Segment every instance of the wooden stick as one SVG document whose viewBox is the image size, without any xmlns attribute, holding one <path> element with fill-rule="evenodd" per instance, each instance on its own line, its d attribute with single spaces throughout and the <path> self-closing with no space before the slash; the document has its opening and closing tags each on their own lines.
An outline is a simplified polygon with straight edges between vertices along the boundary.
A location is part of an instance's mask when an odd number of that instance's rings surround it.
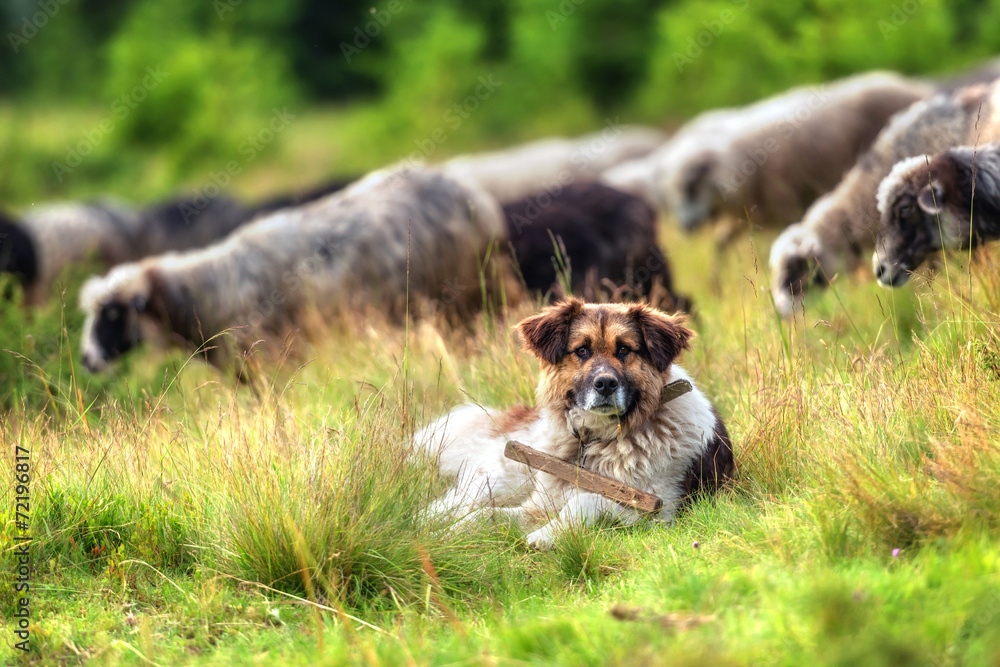
<svg viewBox="0 0 1000 667">
<path fill-rule="evenodd" d="M 682 379 L 670 383 L 665 386 L 661 392 L 661 403 L 669 402 L 691 391 L 693 387 L 689 381 Z"/>
<path fill-rule="evenodd" d="M 642 512 L 651 513 L 659 512 L 662 506 L 662 500 L 656 496 L 619 481 L 592 472 L 547 453 L 537 450 L 519 442 L 511 440 L 507 442 L 505 449 L 505 457 L 550 474 L 576 485 L 580 488 L 600 495 L 614 501 Z"/>
</svg>

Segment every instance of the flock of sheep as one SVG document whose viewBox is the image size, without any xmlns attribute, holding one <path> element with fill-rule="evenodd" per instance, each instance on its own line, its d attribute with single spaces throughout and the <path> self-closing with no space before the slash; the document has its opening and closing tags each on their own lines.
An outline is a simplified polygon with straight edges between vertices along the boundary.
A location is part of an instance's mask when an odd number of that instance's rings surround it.
<svg viewBox="0 0 1000 667">
<path fill-rule="evenodd" d="M 690 301 L 674 291 L 669 265 L 656 240 L 657 213 L 666 214 L 688 232 L 713 221 L 723 248 L 747 225 L 784 229 L 770 250 L 774 305 L 783 316 L 791 316 L 805 291 L 858 264 L 870 253 L 876 278 L 885 286 L 899 286 L 934 250 L 972 247 L 1000 236 L 1000 64 L 993 62 L 962 78 L 931 82 L 878 71 L 819 86 L 797 88 L 751 105 L 702 113 L 670 136 L 653 129 L 614 126 L 578 139 L 549 139 L 502 151 L 457 157 L 438 165 L 398 163 L 349 183 L 330 183 L 314 191 L 249 205 L 227 197 L 173 200 L 140 211 L 112 201 L 40 206 L 15 220 L 0 213 L 0 271 L 14 274 L 22 284 L 27 305 L 43 302 L 66 265 L 96 258 L 109 272 L 86 281 L 79 298 L 87 317 L 82 336 L 83 361 L 90 370 L 100 370 L 144 340 L 187 345 L 220 367 L 229 367 L 259 341 L 281 344 L 289 332 L 307 327 L 317 312 L 321 322 L 358 308 L 374 306 L 392 318 L 430 315 L 461 323 L 487 305 L 512 306 L 527 292 L 558 295 L 569 289 L 595 299 L 653 297 L 668 308 L 687 309 Z"/>
</svg>

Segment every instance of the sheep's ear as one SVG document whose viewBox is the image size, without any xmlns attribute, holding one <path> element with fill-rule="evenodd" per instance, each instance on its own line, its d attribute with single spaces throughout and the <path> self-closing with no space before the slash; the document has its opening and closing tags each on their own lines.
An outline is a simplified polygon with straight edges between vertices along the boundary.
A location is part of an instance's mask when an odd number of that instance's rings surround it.
<svg viewBox="0 0 1000 667">
<path fill-rule="evenodd" d="M 545 309 L 542 313 L 521 321 L 515 327 L 521 336 L 525 348 L 541 360 L 551 364 L 556 364 L 565 356 L 571 322 L 583 311 L 583 302 L 574 297 Z"/>
<path fill-rule="evenodd" d="M 942 213 L 945 196 L 945 189 L 939 181 L 934 180 L 923 188 L 918 195 L 917 202 L 922 210 L 931 215 L 937 215 Z"/>
<path fill-rule="evenodd" d="M 660 372 L 666 371 L 681 352 L 688 348 L 694 332 L 685 326 L 686 318 L 681 315 L 669 315 L 642 305 L 637 305 L 630 308 L 630 314 L 634 319 L 640 330 L 647 350 L 654 367 Z"/>
</svg>

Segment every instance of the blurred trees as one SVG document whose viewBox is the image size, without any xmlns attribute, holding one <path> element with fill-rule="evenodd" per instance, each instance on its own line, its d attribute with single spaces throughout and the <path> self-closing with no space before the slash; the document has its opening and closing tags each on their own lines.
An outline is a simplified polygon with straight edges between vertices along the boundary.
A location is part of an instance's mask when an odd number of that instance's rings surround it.
<svg viewBox="0 0 1000 667">
<path fill-rule="evenodd" d="M 1000 0 L 900 0 L 890 5 L 839 0 L 541 0 L 273 0 L 9 0 L 0 5 L 0 104 L 89 107 L 107 117 L 123 97 L 142 96 L 125 114 L 112 115 L 115 125 L 82 169 L 96 171 L 152 151 L 165 155 L 168 173 L 180 174 L 196 165 L 231 160 L 248 136 L 266 125 L 275 108 L 332 103 L 365 109 L 348 151 L 378 159 L 424 153 L 500 144 L 550 133 L 573 133 L 594 129 L 611 119 L 669 125 L 712 106 L 744 103 L 800 83 L 820 81 L 871 68 L 896 69 L 910 74 L 955 70 L 1000 51 Z M 65 156 L 17 154 L 19 138 L 12 131 L 5 156 L 46 165 Z M 150 67 L 167 73 L 155 86 L 142 89 Z M 482 99 L 481 77 L 500 83 Z M 446 141 L 430 139 L 440 128 Z"/>
</svg>

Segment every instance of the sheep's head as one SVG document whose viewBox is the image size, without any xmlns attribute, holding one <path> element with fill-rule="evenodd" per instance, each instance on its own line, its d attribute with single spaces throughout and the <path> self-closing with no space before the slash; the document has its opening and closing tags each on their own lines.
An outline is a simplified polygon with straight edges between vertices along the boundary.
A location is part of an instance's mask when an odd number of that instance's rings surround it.
<svg viewBox="0 0 1000 667">
<path fill-rule="evenodd" d="M 776 310 L 783 317 L 791 317 L 805 290 L 811 285 L 825 281 L 819 269 L 819 259 L 822 251 L 820 239 L 802 222 L 788 226 L 775 241 L 771 248 L 769 263 L 772 281 L 772 293 Z"/>
<path fill-rule="evenodd" d="M 666 172 L 663 187 L 667 201 L 679 225 L 684 231 L 691 232 L 715 217 L 718 213 L 722 203 L 716 177 L 720 157 L 713 151 L 705 150 L 680 163 L 677 167 Z"/>
<path fill-rule="evenodd" d="M 132 264 L 117 267 L 105 276 L 90 278 L 81 288 L 80 305 L 86 314 L 81 343 L 83 365 L 91 372 L 105 371 L 109 364 L 142 342 L 143 330 L 141 319 L 147 308 L 150 296 L 150 282 L 140 266 Z"/>
<path fill-rule="evenodd" d="M 876 249 L 872 256 L 873 270 L 880 284 L 887 287 L 898 287 L 908 282 L 910 275 L 930 254 L 943 248 L 966 246 L 970 243 L 970 217 L 972 182 L 971 167 L 962 164 L 950 150 L 933 158 L 923 155 L 909 158 L 898 163 L 880 185 L 878 195 L 880 224 L 876 239 Z"/>
</svg>

